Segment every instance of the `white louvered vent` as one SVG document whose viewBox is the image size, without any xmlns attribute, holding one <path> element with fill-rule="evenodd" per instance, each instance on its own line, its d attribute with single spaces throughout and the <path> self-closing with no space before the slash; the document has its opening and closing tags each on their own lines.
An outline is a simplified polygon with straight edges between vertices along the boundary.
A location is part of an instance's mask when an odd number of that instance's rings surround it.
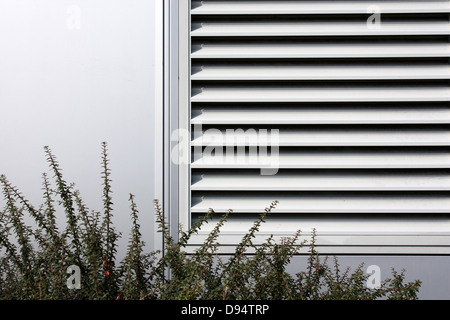
<svg viewBox="0 0 450 320">
<path fill-rule="evenodd" d="M 221 243 L 232 245 L 272 200 L 279 200 L 279 204 L 261 230 L 262 234 L 290 235 L 299 228 L 307 233 L 315 227 L 318 232 L 318 241 L 326 252 L 343 253 L 448 253 L 450 249 L 450 89 L 449 1 L 435 0 L 347 1 L 206 0 L 191 2 L 188 12 L 190 29 L 189 39 L 190 93 L 185 106 L 192 135 L 190 143 L 191 160 L 187 168 L 191 183 L 187 189 L 191 212 L 183 221 L 194 221 L 212 208 L 219 214 L 231 208 L 233 212 L 223 231 L 225 237 Z M 228 131 L 233 139 L 241 135 L 246 136 L 247 154 L 254 134 L 266 129 L 279 131 L 279 172 L 274 175 L 262 175 L 257 164 L 235 154 L 233 162 L 209 152 L 204 154 L 205 147 L 224 146 L 224 151 L 237 150 L 236 143 L 227 143 L 223 138 Z M 202 134 L 195 134 L 194 127 L 202 125 Z"/>
</svg>

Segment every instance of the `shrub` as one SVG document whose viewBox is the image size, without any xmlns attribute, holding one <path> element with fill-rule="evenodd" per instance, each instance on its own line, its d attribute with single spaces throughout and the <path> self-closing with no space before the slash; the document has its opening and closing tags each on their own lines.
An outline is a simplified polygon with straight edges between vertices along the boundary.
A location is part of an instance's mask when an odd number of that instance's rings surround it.
<svg viewBox="0 0 450 320">
<path fill-rule="evenodd" d="M 190 254 L 184 250 L 192 236 L 215 214 L 212 209 L 187 232 L 180 231 L 177 242 L 170 234 L 159 202 L 155 199 L 155 209 L 165 246 L 164 256 L 158 251 L 146 253 L 139 225 L 139 214 L 133 195 L 129 197 L 132 226 L 129 238 L 129 244 L 124 258 L 116 264 L 117 242 L 121 235 L 112 224 L 113 209 L 109 163 L 106 143 L 102 143 L 102 180 L 103 184 L 102 213 L 87 208 L 74 184 L 68 184 L 64 179 L 58 162 L 48 147 L 44 148 L 48 164 L 53 175 L 55 187 L 52 186 L 47 174 L 43 174 L 43 203 L 35 208 L 3 174 L 0 179 L 6 206 L 0 213 L 0 299 L 124 299 L 128 300 L 147 299 L 221 300 L 226 299 L 257 300 L 285 300 L 296 299 L 305 300 L 328 299 L 370 300 L 377 299 L 416 299 L 421 281 L 405 283 L 404 270 L 400 274 L 393 269 L 391 278 L 384 281 L 378 289 L 371 289 L 366 286 L 368 276 L 364 273 L 362 264 L 353 272 L 348 268 L 342 272 L 336 257 L 331 267 L 327 257 L 320 256 L 315 247 L 315 231 L 309 243 L 299 242 L 300 232 L 276 242 L 271 236 L 263 244 L 257 245 L 252 242 L 256 234 L 278 202 L 274 201 L 261 215 L 235 249 L 234 253 L 225 258 L 217 253 L 220 247 L 218 240 L 221 229 L 232 211 L 228 211 L 215 226 L 203 244 Z M 291 261 L 307 244 L 309 249 L 306 253 L 308 260 L 306 269 L 294 275 L 285 270 Z M 67 282 L 67 268 L 72 265 L 79 266 L 81 285 L 80 289 L 69 289 Z M 57 208 L 62 208 L 65 214 L 66 227 L 62 230 L 56 223 Z M 35 226 L 31 227 L 25 223 L 25 213 L 35 220 Z"/>
</svg>

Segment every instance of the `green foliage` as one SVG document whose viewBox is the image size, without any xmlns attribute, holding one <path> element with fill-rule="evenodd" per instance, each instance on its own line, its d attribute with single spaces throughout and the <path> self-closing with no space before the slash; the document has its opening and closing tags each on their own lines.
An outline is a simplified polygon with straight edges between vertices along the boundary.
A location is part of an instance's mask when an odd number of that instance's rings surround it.
<svg viewBox="0 0 450 320">
<path fill-rule="evenodd" d="M 163 255 L 160 251 L 146 253 L 139 223 L 139 213 L 133 194 L 129 197 L 132 226 L 129 237 L 129 244 L 125 256 L 116 266 L 117 242 L 121 235 L 112 224 L 113 208 L 110 173 L 107 146 L 102 143 L 102 154 L 103 210 L 99 212 L 88 209 L 84 203 L 79 191 L 65 181 L 56 158 L 48 147 L 44 147 L 47 160 L 54 179 L 54 188 L 47 175 L 43 174 L 43 202 L 37 209 L 1 174 L 0 181 L 6 206 L 0 213 L 0 299 L 118 299 L 135 300 L 139 299 L 268 300 L 306 300 L 329 299 L 335 300 L 416 299 L 421 281 L 405 283 L 405 275 L 392 270 L 392 278 L 385 280 L 378 289 L 370 289 L 366 286 L 368 275 L 364 272 L 362 264 L 352 272 L 349 268 L 342 272 L 336 257 L 331 265 L 326 257 L 320 256 L 315 247 L 316 237 L 315 231 L 310 241 L 300 241 L 300 231 L 289 237 L 276 242 L 271 235 L 262 245 L 253 242 L 261 226 L 279 202 L 274 201 L 261 215 L 236 247 L 233 254 L 226 256 L 219 254 L 220 246 L 218 241 L 221 229 L 232 212 L 225 213 L 209 234 L 203 244 L 192 253 L 188 254 L 185 249 L 193 235 L 216 214 L 211 210 L 187 231 L 180 230 L 176 241 L 171 235 L 159 202 L 155 200 L 155 209 L 165 248 Z M 81 289 L 71 289 L 67 288 L 67 268 L 71 265 L 78 265 L 81 273 Z M 293 257 L 299 254 L 306 255 L 308 261 L 306 269 L 295 274 L 286 271 Z M 61 230 L 56 223 L 57 208 L 64 210 L 66 226 Z M 26 213 L 36 222 L 34 227 L 25 224 Z"/>
</svg>

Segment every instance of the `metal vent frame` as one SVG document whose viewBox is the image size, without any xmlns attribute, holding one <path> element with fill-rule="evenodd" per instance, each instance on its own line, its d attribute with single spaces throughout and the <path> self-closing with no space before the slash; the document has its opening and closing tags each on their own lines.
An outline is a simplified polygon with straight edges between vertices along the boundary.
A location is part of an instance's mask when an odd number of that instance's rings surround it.
<svg viewBox="0 0 450 320">
<path fill-rule="evenodd" d="M 294 176 L 285 171 L 272 180 L 275 186 L 283 186 L 283 176 L 293 181 L 293 188 L 277 189 L 278 199 L 272 198 L 270 188 L 260 188 L 251 168 L 232 168 L 225 173 L 224 168 L 199 166 L 191 161 L 194 146 L 203 145 L 195 140 L 181 138 L 176 142 L 182 162 L 177 168 L 177 219 L 170 219 L 188 229 L 195 217 L 211 207 L 219 213 L 242 203 L 240 215 L 223 230 L 220 240 L 222 253 L 231 252 L 256 217 L 254 210 L 246 211 L 246 202 L 261 201 L 261 212 L 269 199 L 282 201 L 284 192 L 297 192 L 300 200 L 306 194 L 305 201 L 287 199 L 291 204 L 272 214 L 256 241 L 263 241 L 271 234 L 278 238 L 292 235 L 296 229 L 302 229 L 304 238 L 309 240 L 311 228 L 317 228 L 319 252 L 326 254 L 450 254 L 450 189 L 449 185 L 450 149 L 450 66 L 449 24 L 436 31 L 425 32 L 420 30 L 401 32 L 392 29 L 387 33 L 370 34 L 370 37 L 389 37 L 389 42 L 372 52 L 359 31 L 344 35 L 308 33 L 300 38 L 310 38 L 317 43 L 301 52 L 288 43 L 298 41 L 299 34 L 282 35 L 283 24 L 278 25 L 278 34 L 263 35 L 263 31 L 254 29 L 230 47 L 226 46 L 226 39 L 243 37 L 231 29 L 190 30 L 204 16 L 213 21 L 222 15 L 236 16 L 243 22 L 246 15 L 265 17 L 306 14 L 319 17 L 347 14 L 365 15 L 368 3 L 381 4 L 390 15 L 440 15 L 449 17 L 450 6 L 441 1 L 416 1 L 405 10 L 396 6 L 409 1 L 352 1 L 362 5 L 350 6 L 350 1 L 340 1 L 342 6 L 325 6 L 329 1 L 194 1 L 178 0 L 177 5 L 177 52 L 177 92 L 176 106 L 170 106 L 176 113 L 178 129 L 190 132 L 196 123 L 225 128 L 235 118 L 234 127 L 289 127 L 291 131 L 284 131 L 283 148 L 305 149 L 330 150 L 331 156 L 324 155 L 324 167 L 311 163 L 300 168 L 287 164 L 285 170 L 293 170 Z M 391 161 L 388 157 L 375 157 L 373 163 L 356 159 L 351 165 L 346 165 L 349 159 L 345 154 L 340 158 L 332 151 L 340 148 L 357 153 L 362 147 L 380 154 L 395 147 L 407 152 Z M 355 37 L 350 45 L 337 38 L 334 54 L 322 51 L 317 37 L 340 38 Z M 363 212 L 344 206 L 332 212 L 327 211 L 327 200 L 331 206 L 361 201 L 368 209 Z M 281 45 L 275 46 L 273 52 L 264 51 L 253 44 L 265 37 L 276 44 L 281 34 Z M 206 227 L 192 238 L 189 251 L 202 243 L 209 232 Z M 236 189 L 230 181 L 243 169 L 249 180 Z M 214 113 L 203 110 L 202 117 L 191 116 L 208 103 L 215 105 Z M 318 143 L 308 143 L 307 131 L 322 133 Z M 393 65 L 381 64 L 381 68 L 365 63 L 371 59 L 389 60 Z M 323 209 L 310 207 L 296 210 L 296 206 L 312 203 L 318 198 Z M 203 169 L 215 171 L 200 183 L 194 184 Z M 252 84 L 252 91 L 239 96 L 241 84 Z M 216 47 L 199 45 L 198 39 L 214 44 L 222 44 L 223 52 Z M 278 115 L 270 109 L 281 100 L 283 107 Z M 273 67 L 273 62 L 290 61 L 279 69 Z M 420 44 L 433 36 L 431 49 Z M 352 132 L 369 139 L 368 143 L 361 142 Z M 201 192 L 207 195 L 207 202 L 197 201 Z M 364 191 L 374 192 L 375 197 L 365 199 Z M 333 117 L 333 108 L 341 112 L 343 117 Z M 421 40 L 404 45 L 404 38 Z M 425 62 L 409 68 L 408 61 Z M 403 194 L 406 205 L 398 201 L 397 194 Z M 363 86 L 369 82 L 379 87 L 375 92 L 371 86 Z M 312 110 L 323 111 L 319 120 Z M 283 8 L 282 3 L 294 5 L 294 9 Z M 330 165 L 327 161 L 335 163 L 342 158 L 342 165 Z M 336 88 L 344 88 L 345 94 L 339 95 Z M 326 179 L 327 171 L 334 175 L 332 180 Z M 198 95 L 199 84 L 207 86 Z M 291 92 L 282 88 L 286 84 L 292 88 Z M 345 132 L 339 130 L 340 126 L 349 126 Z M 376 182 L 365 178 L 376 175 Z M 321 64 L 321 59 L 328 60 L 331 64 Z M 275 12 L 272 2 L 280 4 Z M 249 60 L 252 54 L 256 57 L 255 63 Z M 312 82 L 307 89 L 303 85 L 307 81 Z M 329 100 L 325 94 L 339 97 Z M 250 193 L 234 196 L 237 191 Z M 331 84 L 334 91 L 327 89 L 326 84 Z M 347 70 L 345 60 L 353 67 Z M 240 4 L 233 8 L 226 3 Z M 339 180 L 346 186 L 339 189 Z M 358 55 L 358 43 L 363 44 Z M 225 57 L 238 62 L 234 65 Z M 376 74 L 372 77 L 368 74 L 371 70 Z M 295 180 L 296 175 L 306 181 Z M 333 86 L 341 80 L 342 86 Z M 258 92 L 266 95 L 254 97 Z M 320 3 L 315 9 L 312 3 Z M 403 175 L 405 179 L 395 180 Z M 254 108 L 260 103 L 261 109 Z"/>
</svg>

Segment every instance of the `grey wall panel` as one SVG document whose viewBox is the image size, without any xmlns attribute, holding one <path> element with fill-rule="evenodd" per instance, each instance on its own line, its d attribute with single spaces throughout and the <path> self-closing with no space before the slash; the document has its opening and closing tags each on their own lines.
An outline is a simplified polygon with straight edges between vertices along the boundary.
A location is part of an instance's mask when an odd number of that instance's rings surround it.
<svg viewBox="0 0 450 320">
<path fill-rule="evenodd" d="M 102 141 L 109 142 L 113 185 L 114 216 L 118 229 L 123 232 L 123 248 L 126 248 L 128 233 L 130 225 L 129 192 L 134 193 L 141 215 L 141 223 L 145 240 L 150 246 L 153 242 L 153 206 L 152 201 L 155 196 L 154 177 L 155 155 L 154 112 L 161 92 L 155 52 L 160 46 L 154 35 L 163 30 L 158 24 L 162 19 L 162 12 L 155 9 L 157 1 L 91 0 L 70 1 L 66 0 L 0 0 L 0 172 L 6 175 L 13 184 L 18 186 L 34 204 L 39 205 L 41 198 L 41 173 L 48 170 L 42 146 L 49 145 L 59 160 L 67 180 L 76 182 L 90 209 L 101 210 L 100 146 Z"/>
</svg>

